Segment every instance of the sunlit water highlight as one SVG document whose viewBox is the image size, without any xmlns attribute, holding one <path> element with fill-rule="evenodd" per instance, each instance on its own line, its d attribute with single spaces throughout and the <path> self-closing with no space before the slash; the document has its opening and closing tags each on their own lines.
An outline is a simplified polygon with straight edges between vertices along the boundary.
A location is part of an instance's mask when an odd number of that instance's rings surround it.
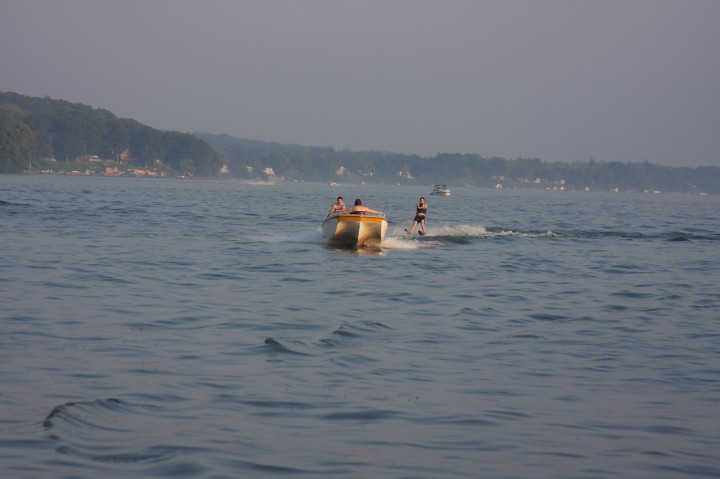
<svg viewBox="0 0 720 479">
<path fill-rule="evenodd" d="M 0 175 L 0 472 L 3 477 L 115 477 L 582 478 L 720 477 L 720 379 L 719 198 L 710 196 L 624 195 L 452 188 L 451 197 L 433 197 L 428 187 L 328 185 Z M 382 248 L 357 249 L 326 246 L 320 232 L 321 221 L 337 194 L 382 207 L 392 222 Z M 407 235 L 418 196 L 426 196 L 430 206 L 426 236 Z"/>
</svg>

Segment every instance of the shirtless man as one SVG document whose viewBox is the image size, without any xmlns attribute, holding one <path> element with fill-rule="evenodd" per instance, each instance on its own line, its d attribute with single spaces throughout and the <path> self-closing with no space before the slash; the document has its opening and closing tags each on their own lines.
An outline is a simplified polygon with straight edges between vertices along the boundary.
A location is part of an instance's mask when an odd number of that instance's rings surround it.
<svg viewBox="0 0 720 479">
<path fill-rule="evenodd" d="M 354 204 L 355 205 L 350 208 L 350 213 L 360 214 L 371 213 L 379 214 L 383 214 L 382 212 L 373 210 L 367 207 L 363 206 L 361 201 L 360 199 L 356 199 Z"/>
<path fill-rule="evenodd" d="M 343 198 L 340 195 L 337 199 L 337 202 L 332 205 L 328 215 L 329 216 L 336 214 L 341 213 L 347 209 L 347 207 L 344 202 Z"/>
</svg>

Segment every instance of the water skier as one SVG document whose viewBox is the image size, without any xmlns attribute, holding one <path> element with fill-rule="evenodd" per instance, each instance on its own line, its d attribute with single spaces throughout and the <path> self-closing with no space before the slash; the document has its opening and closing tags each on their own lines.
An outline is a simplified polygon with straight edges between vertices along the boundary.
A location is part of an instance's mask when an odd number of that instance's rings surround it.
<svg viewBox="0 0 720 479">
<path fill-rule="evenodd" d="M 419 224 L 421 229 L 418 230 L 418 234 L 422 236 L 425 234 L 425 222 L 428 206 L 426 202 L 424 197 L 421 197 L 418 204 L 416 206 L 416 214 L 412 225 L 409 231 L 406 229 L 405 231 L 409 234 L 411 234 L 414 228 Z"/>
</svg>

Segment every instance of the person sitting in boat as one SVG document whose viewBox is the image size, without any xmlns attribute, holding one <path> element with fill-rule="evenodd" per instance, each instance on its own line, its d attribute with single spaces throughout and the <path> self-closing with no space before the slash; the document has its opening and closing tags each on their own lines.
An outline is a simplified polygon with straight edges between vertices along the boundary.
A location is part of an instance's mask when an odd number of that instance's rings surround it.
<svg viewBox="0 0 720 479">
<path fill-rule="evenodd" d="M 328 215 L 329 216 L 336 214 L 342 213 L 348 208 L 345 204 L 342 196 L 337 197 L 337 202 L 332 205 Z"/>
<path fill-rule="evenodd" d="M 367 207 L 363 206 L 361 201 L 360 199 L 356 199 L 354 204 L 355 205 L 350 208 L 350 213 L 353 214 L 364 214 L 369 213 L 382 214 L 382 212 L 373 210 Z"/>
<path fill-rule="evenodd" d="M 425 220 L 428 207 L 424 197 L 421 197 L 418 204 L 416 206 L 416 215 L 414 219 L 413 223 L 409 231 L 405 230 L 409 234 L 411 234 L 414 228 L 419 224 L 422 229 L 417 231 L 421 236 L 425 234 Z"/>
</svg>

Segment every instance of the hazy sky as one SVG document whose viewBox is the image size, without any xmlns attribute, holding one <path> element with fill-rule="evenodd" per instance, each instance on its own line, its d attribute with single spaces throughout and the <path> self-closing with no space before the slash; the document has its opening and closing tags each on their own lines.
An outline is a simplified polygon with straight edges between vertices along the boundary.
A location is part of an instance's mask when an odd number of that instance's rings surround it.
<svg viewBox="0 0 720 479">
<path fill-rule="evenodd" d="M 305 145 L 432 155 L 443 152 L 468 153 L 509 158 L 528 157 L 551 161 L 648 161 L 666 165 L 720 165 L 720 0 L 245 0 L 0 0 L 0 90 L 83 103 L 166 131 L 224 133 L 243 138 Z"/>
</svg>

